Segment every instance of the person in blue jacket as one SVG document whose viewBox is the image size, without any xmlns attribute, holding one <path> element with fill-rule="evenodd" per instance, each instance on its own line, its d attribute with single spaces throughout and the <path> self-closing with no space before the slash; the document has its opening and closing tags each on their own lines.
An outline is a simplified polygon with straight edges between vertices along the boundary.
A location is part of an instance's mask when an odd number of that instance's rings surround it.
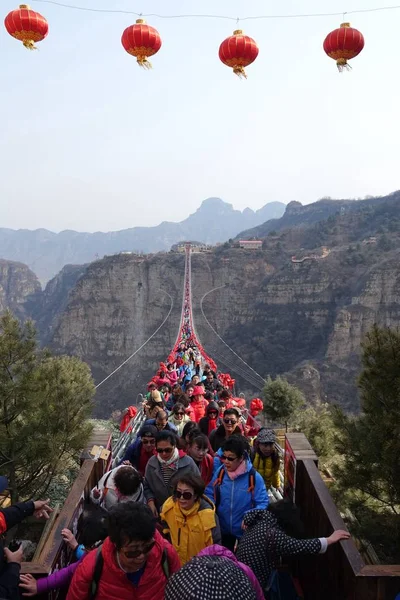
<svg viewBox="0 0 400 600">
<path fill-rule="evenodd" d="M 222 537 L 222 544 L 230 550 L 234 550 L 236 542 L 243 535 L 242 524 L 243 518 L 248 511 L 256 509 L 266 509 L 269 503 L 269 499 L 263 478 L 253 467 L 249 455 L 249 444 L 244 436 L 232 435 L 223 444 L 220 458 L 222 465 L 214 472 L 213 477 L 206 490 L 205 494 L 214 501 L 220 522 Z"/>
</svg>

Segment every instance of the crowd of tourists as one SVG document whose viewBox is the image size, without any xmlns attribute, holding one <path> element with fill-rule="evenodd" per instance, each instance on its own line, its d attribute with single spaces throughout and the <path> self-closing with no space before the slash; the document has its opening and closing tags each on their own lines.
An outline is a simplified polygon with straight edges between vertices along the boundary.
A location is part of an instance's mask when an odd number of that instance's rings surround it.
<svg viewBox="0 0 400 600">
<path fill-rule="evenodd" d="M 300 520 L 294 505 L 286 501 L 270 503 L 268 490 L 280 487 L 280 459 L 273 430 L 261 427 L 253 418 L 260 406 L 253 402 L 252 418 L 243 418 L 243 398 L 235 398 L 227 381 L 222 381 L 213 365 L 207 363 L 192 342 L 189 329 L 166 365 L 162 363 L 156 375 L 149 383 L 143 409 L 146 418 L 134 442 L 128 446 L 119 466 L 104 474 L 90 494 L 90 501 L 81 517 L 79 541 L 68 528 L 61 531 L 62 537 L 74 553 L 74 560 L 69 566 L 41 579 L 19 573 L 23 550 L 5 550 L 0 567 L 0 600 L 34 596 L 62 588 L 67 589 L 67 600 L 121 600 L 242 599 L 260 600 L 273 597 L 274 574 L 282 556 L 324 553 L 330 544 L 349 537 L 346 531 L 336 531 L 329 538 L 303 539 Z M 0 534 L 29 515 L 47 516 L 50 509 L 47 501 L 20 503 L 0 511 Z"/>
</svg>

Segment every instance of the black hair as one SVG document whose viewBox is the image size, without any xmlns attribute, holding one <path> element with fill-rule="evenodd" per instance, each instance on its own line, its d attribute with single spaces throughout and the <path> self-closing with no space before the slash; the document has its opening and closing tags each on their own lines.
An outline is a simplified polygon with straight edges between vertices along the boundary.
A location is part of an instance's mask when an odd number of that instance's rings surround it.
<svg viewBox="0 0 400 600">
<path fill-rule="evenodd" d="M 134 467 L 130 466 L 121 466 L 116 472 L 114 476 L 114 483 L 118 491 L 124 496 L 130 496 L 134 494 L 139 488 L 142 482 L 142 478 L 138 471 Z"/>
<path fill-rule="evenodd" d="M 213 400 L 214 396 L 211 391 L 206 391 L 204 395 L 204 398 L 209 401 L 212 401 Z"/>
<path fill-rule="evenodd" d="M 160 418 L 164 419 L 168 419 L 168 415 L 166 411 L 167 410 L 162 409 L 156 413 L 155 421 L 159 420 Z"/>
<path fill-rule="evenodd" d="M 183 483 L 193 488 L 194 493 L 197 498 L 201 498 L 204 493 L 206 487 L 204 482 L 200 476 L 189 472 L 189 473 L 180 477 L 177 481 L 174 487 L 174 492 L 175 492 L 179 483 Z"/>
<path fill-rule="evenodd" d="M 178 389 L 178 394 L 180 395 L 182 393 L 182 389 L 180 384 L 179 383 L 176 383 L 172 386 L 172 390 L 174 390 Z"/>
<path fill-rule="evenodd" d="M 79 540 L 79 542 L 87 548 L 93 547 L 97 542 L 102 541 L 108 536 L 108 511 L 99 505 L 91 504 L 84 506 L 84 510 L 79 520 L 78 529 L 81 533 Z"/>
<path fill-rule="evenodd" d="M 302 538 L 306 535 L 306 531 L 304 525 L 301 520 L 300 510 L 289 498 L 285 498 L 272 504 L 271 503 L 268 509 L 276 518 L 280 527 L 284 530 L 287 535 L 298 538 Z"/>
<path fill-rule="evenodd" d="M 155 533 L 156 527 L 156 521 L 149 507 L 143 503 L 131 502 L 117 504 L 110 509 L 108 519 L 108 530 L 110 539 L 115 545 L 118 550 L 125 545 L 135 541 L 148 541 L 152 539 Z"/>
<path fill-rule="evenodd" d="M 166 389 L 170 394 L 171 392 L 171 385 L 167 383 L 163 383 L 161 387 L 162 389 Z"/>
<path fill-rule="evenodd" d="M 185 407 L 182 403 L 178 402 L 177 402 L 173 405 L 172 409 L 172 413 L 175 414 L 176 414 L 181 411 L 185 412 Z"/>
<path fill-rule="evenodd" d="M 182 434 L 181 436 L 184 440 L 188 434 L 194 429 L 200 431 L 197 424 L 195 422 L 191 421 L 190 421 L 186 423 L 182 431 Z"/>
<path fill-rule="evenodd" d="M 188 397 L 186 394 L 182 393 L 178 398 L 177 402 L 178 402 L 184 406 L 186 408 L 188 408 L 190 404 L 190 402 Z"/>
<path fill-rule="evenodd" d="M 193 430 L 189 435 L 189 445 L 191 446 L 195 444 L 200 448 L 198 449 L 207 449 L 209 448 L 209 444 L 208 439 L 206 435 L 202 433 L 198 433 L 197 431 Z"/>
<path fill-rule="evenodd" d="M 224 417 L 227 415 L 235 415 L 239 421 L 240 418 L 240 414 L 239 411 L 235 408 L 227 408 L 224 413 Z"/>
<path fill-rule="evenodd" d="M 250 452 L 250 447 L 249 443 L 245 437 L 241 435 L 232 435 L 223 442 L 222 447 L 222 451 L 229 451 L 235 454 L 239 458 L 241 458 Z"/>
<path fill-rule="evenodd" d="M 270 443 L 270 445 L 274 447 L 273 448 L 272 453 L 267 457 L 262 453 L 259 446 L 260 446 L 259 442 L 255 441 L 254 442 L 254 448 L 255 450 L 263 461 L 267 460 L 266 459 L 266 458 L 270 458 L 274 467 L 276 467 L 280 462 L 280 457 L 278 452 L 274 443 Z"/>
<path fill-rule="evenodd" d="M 231 393 L 227 390 L 223 390 L 222 392 L 221 390 L 220 396 L 219 394 L 220 399 L 229 399 L 231 397 Z"/>
<path fill-rule="evenodd" d="M 177 447 L 177 437 L 172 431 L 165 430 L 158 432 L 158 433 L 156 437 L 156 447 L 158 443 L 162 441 L 166 442 L 170 442 L 173 447 Z"/>
</svg>

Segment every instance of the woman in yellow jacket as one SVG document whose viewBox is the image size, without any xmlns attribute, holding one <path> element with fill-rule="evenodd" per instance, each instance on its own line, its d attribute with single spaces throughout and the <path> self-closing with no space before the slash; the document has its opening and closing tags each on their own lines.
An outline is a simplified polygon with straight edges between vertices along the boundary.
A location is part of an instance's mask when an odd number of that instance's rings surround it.
<svg viewBox="0 0 400 600">
<path fill-rule="evenodd" d="M 279 488 L 281 484 L 280 479 L 280 458 L 275 446 L 276 438 L 274 431 L 265 428 L 261 428 L 258 433 L 254 445 L 253 467 L 263 477 L 267 490 L 271 487 Z"/>
<path fill-rule="evenodd" d="M 173 495 L 167 499 L 162 508 L 161 517 L 164 534 L 168 535 L 170 541 L 176 550 L 183 565 L 203 549 L 214 544 L 220 544 L 221 538 L 219 523 L 214 504 L 204 495 L 205 485 L 201 477 L 193 474 L 189 474 L 181 477 L 176 483 Z"/>
</svg>

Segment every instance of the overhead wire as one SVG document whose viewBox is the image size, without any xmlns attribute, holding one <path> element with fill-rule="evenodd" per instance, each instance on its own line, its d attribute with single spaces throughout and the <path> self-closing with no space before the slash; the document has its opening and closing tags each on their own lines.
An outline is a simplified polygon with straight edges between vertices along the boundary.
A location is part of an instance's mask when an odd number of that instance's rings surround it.
<svg viewBox="0 0 400 600">
<path fill-rule="evenodd" d="M 200 301 L 200 307 L 202 315 L 204 319 L 210 328 L 213 332 L 225 346 L 229 349 L 231 353 L 235 355 L 237 359 L 239 359 L 247 368 L 251 370 L 260 381 L 260 385 L 264 385 L 264 378 L 235 352 L 225 341 L 218 333 L 212 325 L 206 316 L 203 307 L 203 303 L 206 297 L 213 292 L 223 288 L 226 286 L 222 285 L 217 287 L 210 290 L 204 294 Z"/>
<path fill-rule="evenodd" d="M 240 377 L 250 384 L 250 385 L 258 390 L 261 390 L 263 386 L 259 382 L 254 379 L 256 378 L 252 378 L 245 372 L 236 365 L 232 364 L 225 356 L 219 354 L 216 349 L 210 351 L 217 363 L 219 365 L 223 364 L 228 368 L 230 373 Z"/>
<path fill-rule="evenodd" d="M 400 9 L 400 5 L 396 5 L 362 9 L 356 9 L 348 11 L 309 13 L 277 14 L 246 16 L 242 17 L 229 15 L 203 14 L 174 14 L 144 13 L 130 10 L 118 9 L 109 9 L 93 8 L 51 0 L 33 0 L 34 2 L 50 4 L 64 8 L 83 11 L 99 13 L 120 14 L 130 14 L 139 17 L 147 17 L 163 19 L 215 19 L 237 21 L 259 20 L 316 18 L 340 16 L 395 10 Z"/>
<path fill-rule="evenodd" d="M 113 371 L 98 384 L 94 387 L 97 389 L 102 385 L 116 373 L 147 345 L 163 327 L 169 318 L 172 312 L 174 304 L 173 298 L 169 293 L 164 290 L 161 290 L 171 299 L 171 305 L 169 311 L 167 315 L 161 324 L 147 340 L 134 352 Z"/>
</svg>

